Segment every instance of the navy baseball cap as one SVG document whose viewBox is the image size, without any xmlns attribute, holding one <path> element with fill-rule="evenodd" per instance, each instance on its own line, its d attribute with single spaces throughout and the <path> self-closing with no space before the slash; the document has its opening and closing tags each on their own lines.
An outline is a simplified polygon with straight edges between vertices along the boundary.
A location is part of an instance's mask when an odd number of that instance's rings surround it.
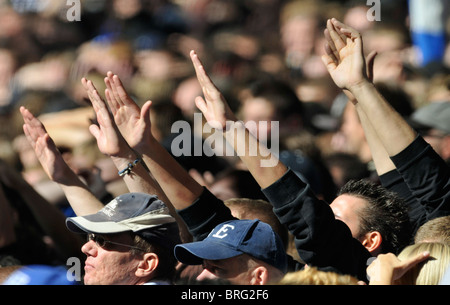
<svg viewBox="0 0 450 305">
<path fill-rule="evenodd" d="M 287 257 L 285 249 L 279 236 L 273 230 L 270 225 L 269 225 L 257 219 L 253 220 L 233 220 L 225 222 L 215 227 L 205 240 L 190 243 L 180 244 L 175 247 L 175 256 L 179 261 L 188 265 L 198 265 L 203 263 L 203 260 L 218 260 L 231 258 L 245 253 L 255 258 L 265 262 L 275 267 L 285 273 L 287 270 Z"/>
<path fill-rule="evenodd" d="M 125 232 L 133 232 L 149 242 L 155 242 L 163 246 L 173 248 L 176 244 L 180 243 L 178 225 L 174 217 L 171 216 L 167 207 L 157 196 L 144 193 L 128 193 L 116 197 L 97 213 L 89 215 L 76 217 L 71 217 L 66 219 L 66 225 L 71 232 L 84 233 L 111 234 Z"/>
</svg>

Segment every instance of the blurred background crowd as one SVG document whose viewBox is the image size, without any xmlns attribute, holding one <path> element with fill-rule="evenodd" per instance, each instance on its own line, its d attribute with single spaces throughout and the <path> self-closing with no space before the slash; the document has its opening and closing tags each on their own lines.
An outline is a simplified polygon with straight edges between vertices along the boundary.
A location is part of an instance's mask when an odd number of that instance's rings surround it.
<svg viewBox="0 0 450 305">
<path fill-rule="evenodd" d="M 24 179 L 49 201 L 64 209 L 68 206 L 60 189 L 48 179 L 23 134 L 21 117 L 18 108 L 23 105 L 39 117 L 73 169 L 82 176 L 100 198 L 109 198 L 125 192 L 126 188 L 108 157 L 100 154 L 88 128 L 95 116 L 80 82 L 81 77 L 91 78 L 101 93 L 104 89 L 103 78 L 109 70 L 118 75 L 138 104 L 153 100 L 152 127 L 155 136 L 170 147 L 172 123 L 178 120 L 191 121 L 195 112 L 194 98 L 202 94 L 188 53 L 195 49 L 215 83 L 225 95 L 229 103 L 244 121 L 279 121 L 280 158 L 311 183 L 318 194 L 328 201 L 334 198 L 337 189 L 350 179 L 369 177 L 376 179 L 369 148 L 353 107 L 346 107 L 347 98 L 334 84 L 321 60 L 324 49 L 324 31 L 327 18 L 334 17 L 360 31 L 364 38 L 366 53 L 377 50 L 373 78 L 385 96 L 401 114 L 408 118 L 417 110 L 431 103 L 450 101 L 450 46 L 447 42 L 450 32 L 450 20 L 445 0 L 422 1 L 440 17 L 424 22 L 438 30 L 444 41 L 439 48 L 429 42 L 432 51 L 430 55 L 415 38 L 414 32 L 415 16 L 405 0 L 373 1 L 371 5 L 362 0 L 335 1 L 327 0 L 81 0 L 81 21 L 68 22 L 67 11 L 72 7 L 62 0 L 0 0 L 0 159 L 23 174 Z M 202 158 L 181 160 L 198 180 L 213 190 L 221 199 L 262 196 L 249 174 L 232 158 Z M 436 141 L 435 148 L 447 162 L 450 158 L 449 118 L 447 109 L 447 126 L 429 135 L 430 141 Z M 260 138 L 270 142 L 270 130 L 254 130 Z M 380 21 L 367 18 L 376 13 Z"/>
</svg>

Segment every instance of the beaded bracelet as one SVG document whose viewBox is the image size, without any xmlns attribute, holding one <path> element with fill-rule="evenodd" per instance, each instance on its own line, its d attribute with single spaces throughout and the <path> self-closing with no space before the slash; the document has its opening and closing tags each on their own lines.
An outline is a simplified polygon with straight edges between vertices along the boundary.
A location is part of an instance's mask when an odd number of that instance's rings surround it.
<svg viewBox="0 0 450 305">
<path fill-rule="evenodd" d="M 131 173 L 133 167 L 137 166 L 135 165 L 142 161 L 142 159 L 138 157 L 137 159 L 132 162 L 128 163 L 128 166 L 124 169 L 118 172 L 118 175 L 121 177 L 125 175 L 127 175 Z"/>
</svg>

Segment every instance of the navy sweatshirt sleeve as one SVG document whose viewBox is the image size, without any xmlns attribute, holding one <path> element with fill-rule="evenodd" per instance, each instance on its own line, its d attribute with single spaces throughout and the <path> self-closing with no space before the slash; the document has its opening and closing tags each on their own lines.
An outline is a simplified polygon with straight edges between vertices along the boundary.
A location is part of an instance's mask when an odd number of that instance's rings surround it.
<svg viewBox="0 0 450 305">
<path fill-rule="evenodd" d="M 295 245 L 302 260 L 307 264 L 320 268 L 331 268 L 345 274 L 354 276 L 363 281 L 367 281 L 366 274 L 367 263 L 371 255 L 360 242 L 352 237 L 350 229 L 341 221 L 336 219 L 330 206 L 317 198 L 311 188 L 295 175 L 293 171 L 288 170 L 283 177 L 267 188 L 262 190 L 274 207 L 274 211 L 282 224 L 286 225 L 295 238 Z"/>
<path fill-rule="evenodd" d="M 415 234 L 419 226 L 425 221 L 425 217 L 426 213 L 424 206 L 420 204 L 419 200 L 414 196 L 405 182 L 403 178 L 398 171 L 395 169 L 384 174 L 379 176 L 380 181 L 382 186 L 391 191 L 397 193 L 399 197 L 403 199 L 406 203 L 408 207 L 408 212 L 412 228 L 412 234 Z"/>
<path fill-rule="evenodd" d="M 412 219 L 416 227 L 418 227 L 427 221 L 437 217 L 448 215 L 450 214 L 450 171 L 449 167 L 445 162 L 420 135 L 410 145 L 401 152 L 391 158 L 398 172 L 405 182 L 412 194 L 422 207 Z"/>
<path fill-rule="evenodd" d="M 192 235 L 195 241 L 200 241 L 207 237 L 209 233 L 213 230 L 215 226 L 227 221 L 237 219 L 232 216 L 230 209 L 226 207 L 222 200 L 219 199 L 215 196 L 205 187 L 202 193 L 193 204 L 186 208 L 181 210 L 177 210 L 177 212 L 186 224 L 189 231 Z"/>
</svg>

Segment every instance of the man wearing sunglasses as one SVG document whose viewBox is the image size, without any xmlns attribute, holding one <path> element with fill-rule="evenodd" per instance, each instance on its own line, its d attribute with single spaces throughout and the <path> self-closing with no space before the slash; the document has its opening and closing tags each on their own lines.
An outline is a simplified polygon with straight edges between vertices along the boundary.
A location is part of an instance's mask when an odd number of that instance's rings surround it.
<svg viewBox="0 0 450 305">
<path fill-rule="evenodd" d="M 87 241 L 82 248 L 83 253 L 86 254 L 84 284 L 89 285 L 110 285 L 171 284 L 175 272 L 176 260 L 173 254 L 173 249 L 176 244 L 180 244 L 178 226 L 175 220 L 170 214 L 166 205 L 155 196 L 142 193 L 128 193 L 117 197 L 98 212 L 90 215 L 67 218 L 66 224 L 70 231 L 87 234 Z"/>
</svg>

